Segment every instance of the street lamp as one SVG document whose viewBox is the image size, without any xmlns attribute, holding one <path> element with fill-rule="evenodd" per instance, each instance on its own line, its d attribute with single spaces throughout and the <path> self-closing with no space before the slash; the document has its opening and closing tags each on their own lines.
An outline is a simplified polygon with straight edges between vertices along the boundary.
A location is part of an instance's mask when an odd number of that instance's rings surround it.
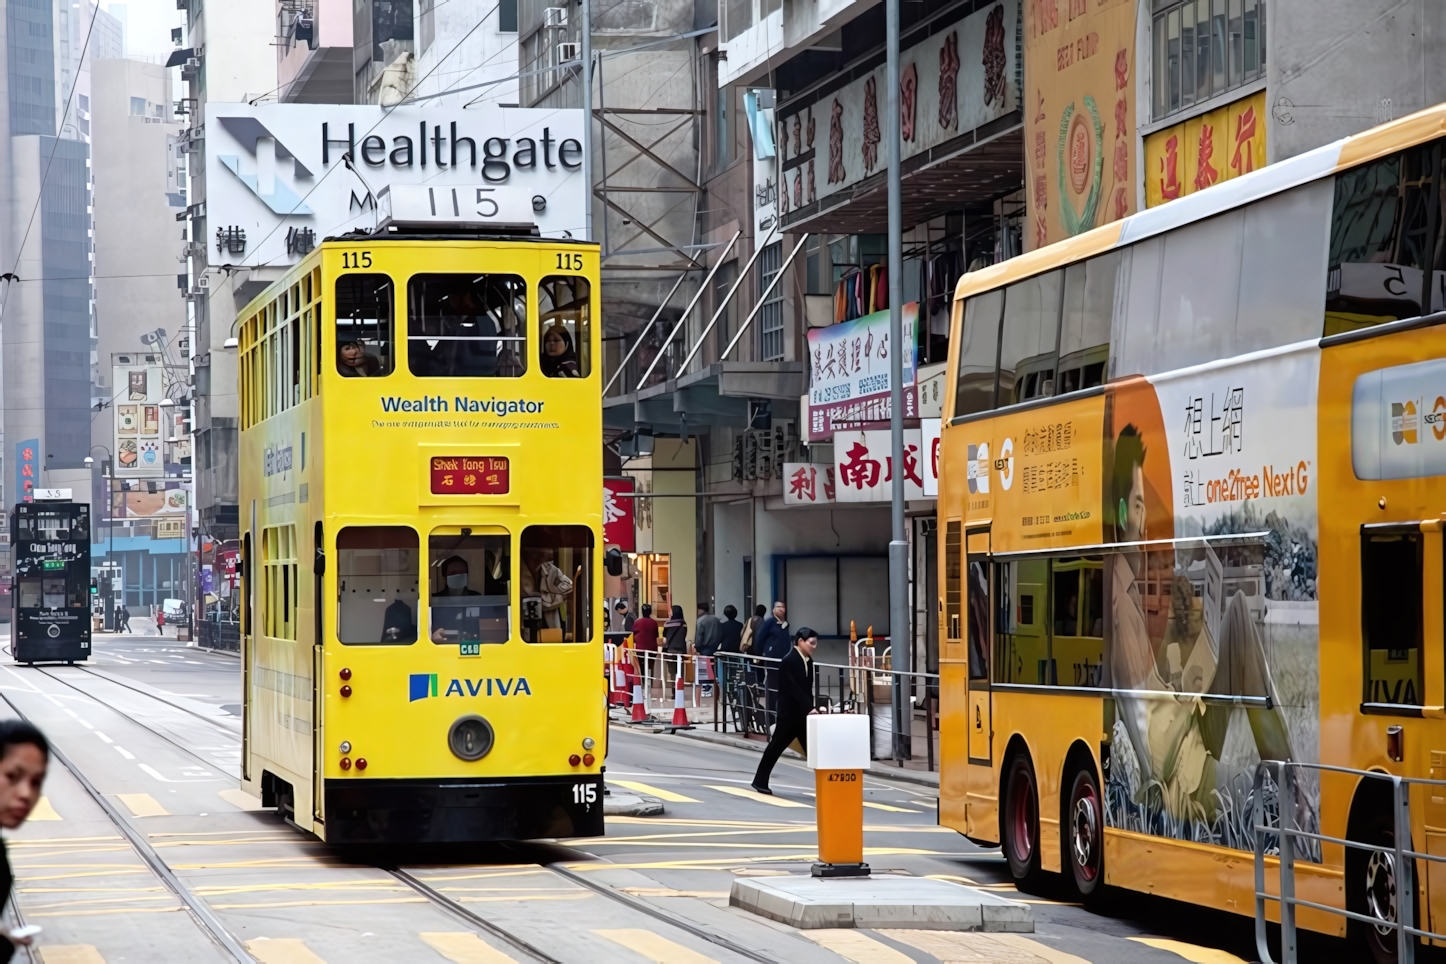
<svg viewBox="0 0 1446 964">
<path fill-rule="evenodd" d="M 116 565 L 113 552 L 114 546 L 114 496 L 111 475 L 102 475 L 106 480 L 106 501 L 105 514 L 107 533 L 107 545 L 106 568 L 107 573 L 113 572 Z M 90 446 L 89 453 L 99 449 L 107 455 L 107 461 L 113 465 L 113 454 L 109 448 L 101 443 Z M 108 605 L 103 617 L 106 623 L 113 623 L 113 605 Z M 87 468 L 93 468 L 95 463 L 93 457 L 88 454 L 83 461 Z M 114 582 L 112 581 L 108 597 L 114 597 Z M 112 630 L 119 628 L 112 625 Z M 113 576 L 106 576 L 113 580 Z M 122 587 L 124 582 L 122 577 Z"/>
</svg>

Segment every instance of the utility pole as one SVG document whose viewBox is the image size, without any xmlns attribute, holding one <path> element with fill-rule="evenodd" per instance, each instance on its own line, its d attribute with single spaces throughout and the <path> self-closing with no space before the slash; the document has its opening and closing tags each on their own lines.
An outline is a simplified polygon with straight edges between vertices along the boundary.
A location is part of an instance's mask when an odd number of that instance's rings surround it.
<svg viewBox="0 0 1446 964">
<path fill-rule="evenodd" d="M 592 174 L 593 140 L 592 130 L 593 124 L 591 14 L 590 0 L 581 0 L 581 39 L 580 50 L 582 94 L 584 117 L 582 176 L 584 180 L 585 199 L 584 204 L 586 241 L 594 241 L 593 220 L 593 186 Z"/>
<path fill-rule="evenodd" d="M 890 354 L 892 481 L 891 505 L 892 533 L 889 549 L 890 630 L 892 670 L 907 672 L 911 669 L 912 641 L 908 595 L 908 547 L 905 514 L 905 489 L 903 423 L 903 353 L 914 348 L 904 343 L 903 330 L 901 153 L 899 0 L 886 0 L 887 174 L 888 291 L 890 320 Z M 912 703 L 908 678 L 895 672 L 893 676 L 892 703 L 895 759 L 904 760 L 912 754 Z"/>
</svg>

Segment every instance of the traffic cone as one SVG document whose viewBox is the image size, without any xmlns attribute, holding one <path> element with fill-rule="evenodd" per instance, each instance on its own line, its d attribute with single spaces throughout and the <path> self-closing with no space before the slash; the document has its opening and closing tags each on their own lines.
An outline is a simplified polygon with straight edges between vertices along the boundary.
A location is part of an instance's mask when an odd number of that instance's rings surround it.
<svg viewBox="0 0 1446 964">
<path fill-rule="evenodd" d="M 611 705 L 626 706 L 629 702 L 629 697 L 626 685 L 626 676 L 622 664 L 614 663 L 612 667 L 613 683 L 609 701 Z"/>
<path fill-rule="evenodd" d="M 637 723 L 646 722 L 649 718 L 645 708 L 642 678 L 635 678 L 634 682 L 632 700 L 632 711 L 631 722 Z"/>
<path fill-rule="evenodd" d="M 676 678 L 675 689 L 675 703 L 672 722 L 672 727 L 691 727 L 686 711 L 685 704 L 684 681 L 681 671 Z"/>
</svg>

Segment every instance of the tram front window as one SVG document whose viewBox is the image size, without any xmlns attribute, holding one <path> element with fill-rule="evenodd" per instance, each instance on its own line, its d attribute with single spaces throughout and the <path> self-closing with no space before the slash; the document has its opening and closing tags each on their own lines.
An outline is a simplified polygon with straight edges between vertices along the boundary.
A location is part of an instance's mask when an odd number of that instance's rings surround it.
<svg viewBox="0 0 1446 964">
<path fill-rule="evenodd" d="M 411 374 L 421 377 L 518 377 L 526 371 L 526 286 L 521 276 L 468 274 L 420 274 L 412 277 L 408 285 L 408 363 Z"/>
<path fill-rule="evenodd" d="M 338 577 L 338 639 L 344 644 L 411 644 L 417 639 L 416 615 L 418 599 L 419 559 L 419 541 L 415 530 L 402 526 L 353 526 L 341 529 L 337 537 Z"/>
<path fill-rule="evenodd" d="M 438 644 L 485 643 L 506 643 L 510 637 L 509 586 L 511 567 L 509 534 L 494 527 L 460 528 L 451 527 L 432 531 L 429 539 L 430 640 Z"/>
<path fill-rule="evenodd" d="M 591 639 L 592 607 L 590 595 L 592 580 L 593 532 L 587 526 L 531 526 L 524 530 L 520 547 L 521 558 L 520 585 L 523 640 L 530 643 L 563 643 L 586 642 Z"/>
<path fill-rule="evenodd" d="M 541 279 L 538 294 L 542 347 L 540 358 L 542 373 L 548 377 L 582 378 L 590 375 L 590 284 L 583 276 L 550 276 Z"/>
</svg>

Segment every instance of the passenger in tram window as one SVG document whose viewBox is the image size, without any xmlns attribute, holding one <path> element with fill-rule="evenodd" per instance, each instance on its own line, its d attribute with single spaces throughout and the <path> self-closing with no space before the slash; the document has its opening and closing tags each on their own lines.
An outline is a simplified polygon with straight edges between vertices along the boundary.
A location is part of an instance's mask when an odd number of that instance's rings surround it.
<svg viewBox="0 0 1446 964">
<path fill-rule="evenodd" d="M 380 374 L 381 365 L 378 359 L 367 353 L 361 341 L 343 341 L 338 347 L 338 371 L 345 377 L 373 377 Z"/>
<path fill-rule="evenodd" d="M 433 595 L 454 596 L 474 596 L 482 594 L 469 587 L 469 567 L 467 561 L 460 556 L 452 556 L 445 561 L 442 566 L 445 588 Z"/>
<path fill-rule="evenodd" d="M 541 359 L 541 365 L 544 376 L 555 378 L 581 378 L 582 374 L 577 356 L 570 333 L 562 325 L 553 325 L 543 334 L 543 351 Z"/>
<path fill-rule="evenodd" d="M 401 598 L 397 598 L 384 611 L 382 642 L 410 643 L 415 641 L 417 630 L 411 606 Z"/>
</svg>

